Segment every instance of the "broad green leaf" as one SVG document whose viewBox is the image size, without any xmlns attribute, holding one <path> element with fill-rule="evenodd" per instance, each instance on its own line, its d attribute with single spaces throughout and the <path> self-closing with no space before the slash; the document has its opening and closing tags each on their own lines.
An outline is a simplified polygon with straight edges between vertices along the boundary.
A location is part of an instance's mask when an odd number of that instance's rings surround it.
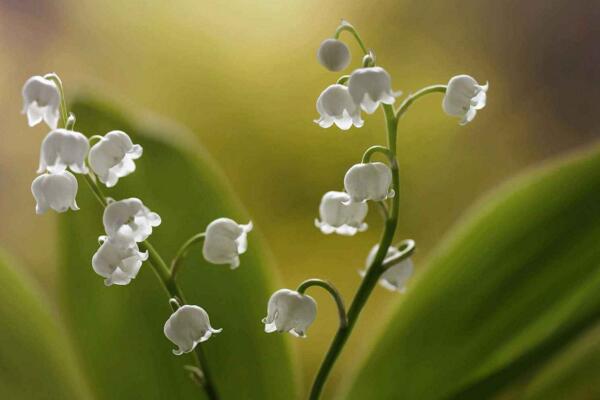
<svg viewBox="0 0 600 400">
<path fill-rule="evenodd" d="M 539 374 L 528 384 L 524 393 L 520 397 L 529 400 L 560 400 L 564 399 L 579 400 L 596 399 L 600 398 L 600 328 L 596 327 L 581 338 L 571 344 L 541 370 Z"/>
<path fill-rule="evenodd" d="M 105 287 L 102 279 L 92 271 L 91 258 L 98 246 L 97 237 L 103 234 L 101 208 L 82 181 L 77 199 L 81 210 L 61 216 L 62 262 L 61 279 L 67 313 L 79 349 L 84 356 L 94 389 L 101 399 L 172 399 L 205 398 L 184 372 L 182 365 L 193 363 L 190 355 L 175 356 L 170 352 L 175 346 L 163 336 L 163 325 L 171 313 L 166 294 L 148 265 L 143 266 L 138 276 L 130 285 L 122 287 Z M 208 264 L 202 259 L 201 246 L 195 247 L 189 254 L 178 279 L 189 302 L 203 307 L 209 313 L 213 327 L 223 328 L 223 332 L 202 345 L 222 399 L 269 399 L 292 398 L 296 395 L 294 369 L 289 349 L 283 337 L 265 334 L 261 323 L 269 296 L 275 288 L 271 280 L 272 271 L 266 260 L 259 234 L 256 230 L 249 234 L 249 251 L 243 255 L 238 269 Z M 134 142 L 143 145 L 144 153 L 138 162 L 135 173 L 120 180 L 116 187 L 106 193 L 116 199 L 138 197 L 152 210 L 162 215 L 162 224 L 154 230 L 150 240 L 168 262 L 182 243 L 193 234 L 203 231 L 209 222 L 218 217 L 226 216 L 246 224 L 250 218 L 240 209 L 222 175 L 202 149 L 179 129 L 144 117 L 144 124 L 134 122 L 104 105 L 88 98 L 74 102 L 73 110 L 77 117 L 77 129 L 89 135 L 106 133 L 117 128 L 130 134 Z"/>
<path fill-rule="evenodd" d="M 410 287 L 389 323 L 374 343 L 374 348 L 347 391 L 348 399 L 485 399 L 491 397 L 513 380 L 536 369 L 582 332 L 600 320 L 600 153 L 596 147 L 595 151 L 546 168 L 508 184 L 481 205 L 454 230 L 435 253 L 425 270 Z"/>
<path fill-rule="evenodd" d="M 0 252 L 0 320 L 2 324 L 0 331 L 0 398 L 13 400 L 90 399 L 90 393 L 86 386 L 76 363 L 72 349 L 55 317 L 48 309 L 39 291 L 25 276 L 10 265 L 6 256 Z"/>
</svg>

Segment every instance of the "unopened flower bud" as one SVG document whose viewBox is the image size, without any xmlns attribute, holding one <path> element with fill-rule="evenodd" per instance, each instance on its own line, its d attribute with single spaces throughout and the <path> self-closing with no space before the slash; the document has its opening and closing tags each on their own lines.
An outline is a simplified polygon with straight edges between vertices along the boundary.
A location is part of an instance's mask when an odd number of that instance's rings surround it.
<svg viewBox="0 0 600 400">
<path fill-rule="evenodd" d="M 340 40 L 331 38 L 323 41 L 320 46 L 317 53 L 317 58 L 321 65 L 331 71 L 340 71 L 344 69 L 349 65 L 351 57 L 348 47 Z"/>
</svg>

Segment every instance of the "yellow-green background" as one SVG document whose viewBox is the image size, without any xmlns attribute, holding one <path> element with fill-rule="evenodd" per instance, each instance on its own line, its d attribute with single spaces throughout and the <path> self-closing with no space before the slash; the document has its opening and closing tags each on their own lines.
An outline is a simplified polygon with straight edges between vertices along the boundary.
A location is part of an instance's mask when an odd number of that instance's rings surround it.
<svg viewBox="0 0 600 400">
<path fill-rule="evenodd" d="M 0 1 L 0 191 L 0 243 L 30 269 L 52 299 L 55 295 L 55 215 L 36 216 L 29 186 L 35 174 L 44 127 L 29 129 L 20 113 L 22 83 L 31 75 L 57 71 L 64 81 L 68 95 L 83 90 L 116 99 L 128 107 L 141 107 L 187 125 L 224 169 L 260 232 L 268 240 L 283 286 L 292 288 L 305 278 L 320 277 L 332 280 L 349 301 L 360 280 L 358 272 L 370 247 L 377 241 L 381 226 L 374 211 L 369 218 L 370 230 L 353 238 L 322 235 L 313 225 L 320 197 L 327 190 L 340 190 L 344 173 L 369 145 L 384 143 L 382 115 L 367 116 L 364 128 L 347 131 L 323 130 L 312 122 L 317 116 L 314 104 L 319 92 L 339 76 L 320 67 L 314 55 L 320 42 L 332 34 L 342 16 L 352 22 L 392 76 L 393 88 L 407 93 L 429 84 L 444 83 L 453 75 L 465 72 L 490 85 L 487 107 L 465 128 L 441 112 L 441 96 L 434 95 L 418 103 L 400 123 L 398 146 L 402 183 L 399 237 L 411 237 L 418 242 L 417 271 L 430 250 L 476 198 L 508 177 L 541 160 L 593 142 L 600 137 L 597 109 L 600 102 L 599 6 L 596 2 L 546 1 L 323 1 L 316 0 L 272 1 L 14 1 Z M 321 311 L 306 340 L 292 340 L 302 363 L 306 386 L 318 365 L 336 327 L 336 312 L 328 297 L 315 292 Z M 333 375 L 336 381 L 367 349 L 367 340 L 384 320 L 387 312 L 402 296 L 377 289 Z M 353 67 L 359 63 L 358 47 L 349 36 L 342 36 L 353 52 Z"/>
</svg>

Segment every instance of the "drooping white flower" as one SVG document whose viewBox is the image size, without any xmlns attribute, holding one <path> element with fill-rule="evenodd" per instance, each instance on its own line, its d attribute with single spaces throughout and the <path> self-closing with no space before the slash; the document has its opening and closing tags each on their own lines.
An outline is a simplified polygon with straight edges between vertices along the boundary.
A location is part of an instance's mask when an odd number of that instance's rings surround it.
<svg viewBox="0 0 600 400">
<path fill-rule="evenodd" d="M 464 125 L 473 120 L 478 110 L 484 108 L 486 104 L 486 93 L 490 84 L 479 85 L 475 79 L 467 75 L 459 75 L 451 78 L 448 84 L 442 105 L 443 109 L 448 115 L 460 117 L 461 119 L 460 125 Z"/>
<path fill-rule="evenodd" d="M 315 226 L 321 230 L 324 234 L 336 233 L 341 235 L 350 236 L 354 235 L 367 229 L 367 225 L 364 220 L 368 212 L 368 208 L 367 203 L 359 203 L 351 202 L 350 196 L 346 192 L 328 191 L 322 198 L 319 208 L 319 212 L 321 220 L 315 219 Z"/>
<path fill-rule="evenodd" d="M 319 63 L 331 71 L 340 71 L 344 69 L 349 65 L 351 56 L 348 47 L 340 40 L 330 38 L 323 41 L 318 49 L 317 56 Z"/>
<path fill-rule="evenodd" d="M 362 163 L 352 166 L 347 172 L 344 179 L 345 190 L 349 195 L 352 202 L 363 202 L 369 200 L 378 201 L 382 201 L 389 197 L 394 197 L 394 191 L 390 187 L 392 180 L 392 174 L 390 169 L 386 164 L 379 162 L 373 162 L 371 163 Z"/>
<path fill-rule="evenodd" d="M 305 333 L 308 328 L 316 318 L 317 306 L 315 301 L 312 297 L 287 289 L 280 289 L 271 296 L 268 303 L 267 317 L 262 320 L 265 325 L 265 332 L 269 333 L 274 332 L 288 332 L 297 337 L 305 337 Z"/>
<path fill-rule="evenodd" d="M 140 252 L 136 242 L 128 241 L 122 241 L 118 239 L 105 236 L 101 236 L 99 239 L 102 244 L 92 258 L 92 265 L 95 272 L 99 275 L 105 278 L 105 286 L 118 285 L 128 285 L 130 281 L 136 277 L 143 262 L 147 260 L 148 256 L 148 252 Z"/>
<path fill-rule="evenodd" d="M 43 173 L 46 169 L 51 172 L 59 172 L 63 171 L 67 168 L 76 173 L 80 173 L 84 174 L 89 171 L 85 164 L 85 158 L 89 149 L 89 143 L 87 138 L 81 133 L 64 129 L 55 129 L 48 133 L 42 143 L 38 173 Z"/>
<path fill-rule="evenodd" d="M 380 103 L 389 104 L 394 104 L 396 95 L 397 97 L 401 93 L 394 93 L 391 88 L 391 79 L 389 74 L 381 67 L 367 67 L 357 69 L 351 74 L 348 83 L 348 89 L 354 103 L 360 106 L 365 112 L 371 114 L 376 110 Z"/>
<path fill-rule="evenodd" d="M 60 97 L 60 93 L 58 88 L 54 82 L 41 76 L 33 76 L 26 81 L 22 89 L 23 103 L 22 113 L 27 115 L 28 122 L 29 126 L 34 126 L 43 121 L 52 129 L 57 128 L 59 117 Z"/>
<path fill-rule="evenodd" d="M 92 147 L 89 153 L 89 162 L 92 169 L 102 183 L 109 187 L 115 186 L 119 179 L 126 176 L 135 171 L 136 167 L 134 160 L 141 157 L 143 150 L 141 146 L 133 143 L 128 135 L 121 131 L 111 131 Z"/>
<path fill-rule="evenodd" d="M 252 221 L 245 225 L 239 224 L 228 218 L 220 218 L 213 221 L 207 226 L 203 246 L 203 256 L 209 262 L 215 264 L 230 264 L 232 269 L 239 267 L 240 263 L 239 255 L 244 253 L 247 249 L 247 233 L 253 229 Z"/>
<path fill-rule="evenodd" d="M 150 211 L 138 198 L 130 198 L 110 203 L 105 209 L 103 216 L 103 223 L 107 235 L 120 241 L 130 241 L 141 242 L 147 239 L 152 232 L 152 228 L 161 225 L 161 217 L 156 213 Z"/>
<path fill-rule="evenodd" d="M 379 280 L 379 284 L 385 288 L 391 291 L 405 292 L 407 282 L 412 275 L 414 268 L 411 258 L 407 258 L 389 267 L 384 271 Z M 375 245 L 370 251 L 366 260 L 365 270 L 360 272 L 361 276 L 365 276 L 366 272 L 373 262 L 379 249 L 379 245 Z M 390 246 L 384 260 L 384 264 L 402 253 L 395 246 Z"/>
<path fill-rule="evenodd" d="M 343 130 L 348 130 L 351 126 L 362 127 L 364 123 L 360 115 L 360 108 L 354 102 L 346 86 L 339 84 L 333 84 L 326 88 L 320 95 L 317 100 L 316 106 L 317 110 L 320 115 L 320 119 L 313 121 L 324 128 L 328 128 L 334 124 L 339 128 Z"/>
<path fill-rule="evenodd" d="M 179 348 L 173 350 L 174 355 L 179 355 L 193 351 L 197 344 L 206 341 L 214 334 L 221 332 L 223 329 L 215 329 L 211 327 L 209 317 L 207 313 L 203 308 L 193 305 L 184 305 L 175 310 L 164 325 L 164 335 Z"/>
<path fill-rule="evenodd" d="M 78 188 L 77 180 L 68 170 L 56 173 L 49 173 L 43 174 L 35 178 L 32 183 L 31 190 L 36 202 L 36 214 L 42 214 L 50 208 L 61 213 L 67 211 L 68 209 L 77 210 L 79 209 L 76 203 L 76 196 Z"/>
</svg>

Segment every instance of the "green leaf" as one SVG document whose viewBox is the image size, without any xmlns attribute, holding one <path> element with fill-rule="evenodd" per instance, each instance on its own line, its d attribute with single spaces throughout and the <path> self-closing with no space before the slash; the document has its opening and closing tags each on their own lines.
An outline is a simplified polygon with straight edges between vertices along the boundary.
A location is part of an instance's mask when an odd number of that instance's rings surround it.
<svg viewBox="0 0 600 400">
<path fill-rule="evenodd" d="M 61 275 L 65 304 L 79 350 L 85 355 L 86 367 L 93 381 L 94 390 L 104 399 L 169 399 L 203 398 L 201 391 L 188 377 L 182 366 L 193 363 L 190 355 L 175 356 L 170 352 L 175 346 L 163 335 L 163 325 L 171 313 L 166 294 L 148 265 L 144 265 L 136 279 L 124 287 L 105 287 L 102 280 L 91 268 L 91 258 L 98 247 L 97 237 L 103 234 L 102 210 L 81 179 L 77 201 L 82 210 L 61 215 L 62 262 Z M 196 246 L 188 255 L 178 279 L 189 302 L 204 307 L 209 314 L 213 326 L 224 331 L 202 344 L 221 399 L 269 399 L 292 398 L 296 395 L 294 370 L 289 347 L 282 336 L 264 334 L 262 322 L 269 296 L 275 288 L 271 279 L 272 271 L 266 260 L 259 233 L 255 230 L 249 234 L 249 251 L 241 257 L 241 266 L 236 270 L 209 264 L 202 259 L 200 246 Z M 89 99 L 80 99 L 72 106 L 77 118 L 77 129 L 89 136 L 117 129 L 129 133 L 134 142 L 143 145 L 145 155 L 137 161 L 137 172 L 120 180 L 117 186 L 106 194 L 116 199 L 138 197 L 152 210 L 162 216 L 162 224 L 154 230 L 150 240 L 168 262 L 182 243 L 193 234 L 203 231 L 212 219 L 225 216 L 246 224 L 249 218 L 241 209 L 220 171 L 216 169 L 204 150 L 180 129 L 144 115 L 144 125 L 134 122 L 103 104 Z"/>
<path fill-rule="evenodd" d="M 600 327 L 596 327 L 588 332 L 581 338 L 571 344 L 541 370 L 539 374 L 528 384 L 521 397 L 528 400 L 561 400 L 566 399 L 575 400 L 596 399 L 600 398 Z"/>
<path fill-rule="evenodd" d="M 18 271 L 10 266 L 5 255 L 0 252 L 0 320 L 2 324 L 0 331 L 0 398 L 13 400 L 60 399 L 90 399 L 90 394 L 83 380 L 75 361 L 72 350 L 55 318 L 49 311 L 35 286 Z"/>
<path fill-rule="evenodd" d="M 375 344 L 372 352 L 351 384 L 347 399 L 489 399 L 511 382 L 541 366 L 580 333 L 600 320 L 600 151 L 595 151 L 546 168 L 508 184 L 484 203 L 454 230 L 435 253 L 425 271 L 415 280 Z"/>
</svg>

